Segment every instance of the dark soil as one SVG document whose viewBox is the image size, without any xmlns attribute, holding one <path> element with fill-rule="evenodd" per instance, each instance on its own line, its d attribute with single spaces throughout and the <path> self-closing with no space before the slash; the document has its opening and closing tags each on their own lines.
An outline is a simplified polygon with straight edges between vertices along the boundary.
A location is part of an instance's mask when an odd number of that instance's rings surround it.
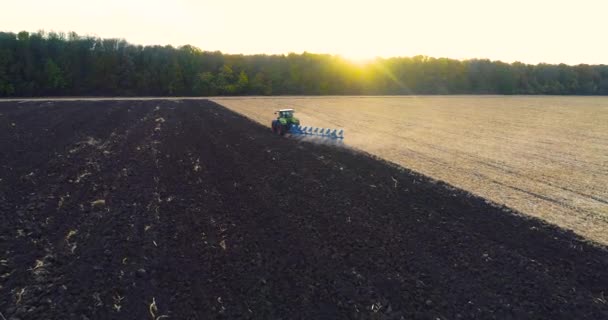
<svg viewBox="0 0 608 320">
<path fill-rule="evenodd" d="M 272 135 L 271 131 L 209 101 L 156 101 L 2 102 L 0 108 L 0 319 L 167 319 L 249 318 L 260 319 L 525 319 L 608 319 L 608 252 L 602 247 L 588 244 L 571 233 L 516 214 L 438 182 L 346 148 L 314 144 Z"/>
</svg>

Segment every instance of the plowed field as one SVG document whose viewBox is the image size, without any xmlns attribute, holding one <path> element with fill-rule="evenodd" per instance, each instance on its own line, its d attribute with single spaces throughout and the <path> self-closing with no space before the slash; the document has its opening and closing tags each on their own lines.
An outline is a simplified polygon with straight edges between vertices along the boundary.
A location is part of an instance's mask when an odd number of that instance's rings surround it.
<svg viewBox="0 0 608 320">
<path fill-rule="evenodd" d="M 348 144 L 424 174 L 446 182 L 498 203 L 569 229 L 597 242 L 608 244 L 608 97 L 548 97 L 458 96 L 428 97 L 332 97 L 270 98 L 219 98 L 215 101 L 268 126 L 276 108 L 294 107 L 304 125 L 345 128 Z"/>
<path fill-rule="evenodd" d="M 275 136 L 265 127 L 206 100 L 0 102 L 0 319 L 295 319 L 489 319 L 493 318 L 602 319 L 608 318 L 608 253 L 603 247 L 589 245 L 574 234 L 491 205 L 483 199 L 361 153 L 344 148 L 313 144 Z"/>
</svg>

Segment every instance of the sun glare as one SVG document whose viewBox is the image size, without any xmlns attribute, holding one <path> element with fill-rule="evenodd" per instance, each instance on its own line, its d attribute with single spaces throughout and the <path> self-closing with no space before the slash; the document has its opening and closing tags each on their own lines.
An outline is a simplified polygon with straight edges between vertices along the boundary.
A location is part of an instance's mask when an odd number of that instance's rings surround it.
<svg viewBox="0 0 608 320">
<path fill-rule="evenodd" d="M 345 59 L 351 63 L 356 65 L 363 66 L 367 65 L 373 62 L 376 58 L 374 57 L 365 56 L 354 54 L 350 55 L 340 55 L 341 57 Z"/>
</svg>

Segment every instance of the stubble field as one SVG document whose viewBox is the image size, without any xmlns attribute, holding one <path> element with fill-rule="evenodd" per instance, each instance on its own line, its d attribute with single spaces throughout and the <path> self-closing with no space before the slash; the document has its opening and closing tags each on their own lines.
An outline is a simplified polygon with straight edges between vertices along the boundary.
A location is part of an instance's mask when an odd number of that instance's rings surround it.
<svg viewBox="0 0 608 320">
<path fill-rule="evenodd" d="M 215 101 L 267 126 L 274 116 L 273 111 L 279 108 L 293 107 L 303 124 L 321 127 L 344 128 L 346 133 L 346 144 L 461 188 L 499 204 L 503 204 L 518 211 L 570 229 L 587 238 L 604 244 L 608 242 L 608 97 L 526 97 L 478 96 L 443 96 L 439 97 L 284 97 L 262 98 L 216 98 Z"/>
</svg>

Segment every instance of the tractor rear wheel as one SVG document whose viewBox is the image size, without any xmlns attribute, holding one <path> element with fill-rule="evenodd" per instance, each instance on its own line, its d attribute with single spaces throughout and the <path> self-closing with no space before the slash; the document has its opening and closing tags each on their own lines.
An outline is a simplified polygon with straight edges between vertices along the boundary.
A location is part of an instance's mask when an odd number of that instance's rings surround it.
<svg viewBox="0 0 608 320">
<path fill-rule="evenodd" d="M 273 121 L 271 125 L 273 133 L 281 135 L 281 125 L 277 120 Z"/>
</svg>

